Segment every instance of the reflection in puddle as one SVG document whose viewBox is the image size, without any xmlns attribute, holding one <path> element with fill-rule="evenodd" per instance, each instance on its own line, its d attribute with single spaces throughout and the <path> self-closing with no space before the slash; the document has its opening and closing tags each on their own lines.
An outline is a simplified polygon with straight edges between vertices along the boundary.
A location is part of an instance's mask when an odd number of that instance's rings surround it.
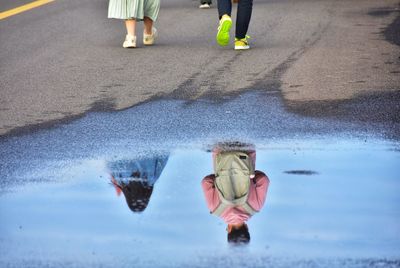
<svg viewBox="0 0 400 268">
<path fill-rule="evenodd" d="M 392 144 L 377 140 L 367 146 L 362 142 L 345 140 L 330 143 L 316 140 L 297 141 L 294 149 L 284 141 L 271 144 L 255 144 L 257 151 L 257 169 L 265 171 L 271 181 L 265 205 L 248 223 L 252 241 L 244 248 L 236 249 L 228 246 L 224 221 L 209 215 L 201 185 L 203 175 L 214 173 L 212 154 L 202 149 L 175 149 L 170 154 L 150 152 L 144 157 L 131 156 L 120 159 L 90 159 L 72 163 L 68 170 L 61 173 L 63 180 L 58 183 L 27 184 L 14 192 L 0 195 L 0 264 L 11 267 L 28 266 L 70 266 L 139 267 L 224 267 L 228 264 L 232 267 L 256 267 L 260 266 L 285 267 L 301 266 L 308 267 L 398 267 L 400 240 L 399 153 L 393 149 Z M 151 199 L 140 213 L 133 213 L 121 199 L 115 197 L 115 184 L 110 184 L 110 174 L 121 187 L 133 180 L 152 187 Z M 318 173 L 308 177 L 295 176 L 283 172 L 289 170 L 314 170 Z M 57 174 L 58 166 L 48 173 Z"/>
<path fill-rule="evenodd" d="M 156 156 L 158 157 L 141 159 L 135 161 L 131 160 L 123 160 L 111 162 L 107 164 L 111 177 L 111 182 L 115 189 L 118 196 L 120 196 L 122 192 L 129 208 L 134 212 L 140 212 L 144 211 L 148 204 L 153 190 L 154 184 L 160 176 L 168 160 L 168 156 Z"/>
<path fill-rule="evenodd" d="M 227 241 L 232 244 L 238 245 L 248 244 L 250 241 L 250 235 L 248 226 L 246 222 L 254 215 L 260 211 L 264 204 L 268 187 L 270 182 L 266 174 L 261 171 L 255 169 L 256 161 L 256 153 L 254 145 L 249 146 L 252 148 L 242 148 L 246 146 L 236 142 L 232 144 L 220 144 L 215 146 L 212 151 L 214 173 L 207 176 L 202 180 L 202 186 L 206 202 L 210 213 L 221 218 L 227 225 L 226 229 L 227 233 Z"/>
<path fill-rule="evenodd" d="M 400 249 L 400 169 L 399 143 L 380 139 L 391 130 L 384 127 L 298 116 L 286 113 L 276 95 L 245 94 L 217 105 L 203 100 L 187 105 L 180 101 L 163 101 L 148 103 L 116 113 L 91 113 L 75 122 L 29 135 L 0 140 L 0 267 L 266 267 L 400 267 Z M 245 150 L 248 158 L 251 150 L 257 150 L 256 165 L 271 180 L 268 189 L 258 192 L 256 200 L 263 204 L 251 207 L 259 211 L 246 223 L 251 234 L 250 242 L 243 247 L 232 247 L 227 241 L 226 222 L 208 213 L 218 207 L 211 207 L 203 192 L 202 181 L 207 174 L 219 174 L 212 160 L 215 151 L 212 145 L 227 139 L 245 141 L 250 144 L 235 149 Z M 233 196 L 245 195 L 245 191 L 237 193 L 227 191 Z"/>
<path fill-rule="evenodd" d="M 283 172 L 287 174 L 302 175 L 314 175 L 318 174 L 317 172 L 309 170 L 291 170 L 289 171 L 285 171 Z"/>
</svg>

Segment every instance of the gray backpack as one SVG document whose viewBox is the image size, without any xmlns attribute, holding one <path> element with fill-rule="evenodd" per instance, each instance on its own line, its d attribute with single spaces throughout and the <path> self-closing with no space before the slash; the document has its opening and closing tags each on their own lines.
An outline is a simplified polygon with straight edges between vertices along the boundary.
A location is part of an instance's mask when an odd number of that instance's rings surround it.
<svg viewBox="0 0 400 268">
<path fill-rule="evenodd" d="M 245 211 L 251 215 L 254 215 L 257 211 L 252 208 L 247 202 L 249 193 L 250 184 L 250 180 L 254 175 L 254 171 L 253 164 L 248 154 L 238 151 L 230 151 L 226 152 L 223 152 L 216 155 L 214 164 L 215 170 L 215 186 L 217 189 L 221 202 L 213 212 L 212 210 L 212 214 L 220 216 L 227 207 L 241 207 Z"/>
</svg>

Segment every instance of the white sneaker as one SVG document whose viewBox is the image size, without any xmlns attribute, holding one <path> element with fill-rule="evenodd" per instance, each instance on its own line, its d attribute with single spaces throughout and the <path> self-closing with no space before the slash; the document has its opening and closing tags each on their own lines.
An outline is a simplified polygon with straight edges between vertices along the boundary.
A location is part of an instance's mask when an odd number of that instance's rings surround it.
<svg viewBox="0 0 400 268">
<path fill-rule="evenodd" d="M 157 29 L 154 27 L 152 27 L 152 34 L 148 35 L 148 34 L 143 33 L 143 41 L 144 45 L 153 45 L 157 36 L 158 36 Z"/>
<path fill-rule="evenodd" d="M 201 9 L 209 9 L 210 8 L 210 4 L 206 3 L 202 4 L 198 7 Z"/>
<path fill-rule="evenodd" d="M 130 35 L 126 35 L 125 42 L 124 40 L 123 47 L 126 48 L 136 48 L 136 36 Z"/>
</svg>

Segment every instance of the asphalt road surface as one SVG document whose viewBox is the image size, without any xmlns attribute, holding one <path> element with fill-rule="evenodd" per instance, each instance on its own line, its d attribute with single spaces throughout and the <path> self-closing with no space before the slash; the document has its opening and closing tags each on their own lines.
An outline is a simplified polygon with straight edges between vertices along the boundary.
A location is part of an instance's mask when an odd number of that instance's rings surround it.
<svg viewBox="0 0 400 268">
<path fill-rule="evenodd" d="M 394 126 L 399 121 L 400 77 L 399 21 L 400 11 L 399 1 L 393 0 L 376 1 L 370 0 L 345 1 L 287 0 L 277 1 L 255 0 L 249 32 L 252 50 L 239 52 L 234 51 L 232 45 L 222 48 L 215 43 L 215 35 L 218 21 L 215 3 L 210 10 L 199 10 L 197 1 L 170 0 L 162 2 L 160 15 L 156 25 L 160 33 L 155 47 L 143 47 L 141 39 L 142 25 L 138 28 L 139 45 L 137 49 L 126 50 L 121 47 L 125 32 L 123 22 L 107 19 L 107 0 L 58 0 L 7 18 L 0 21 L 0 134 L 4 137 L 24 133 L 76 118 L 91 110 L 109 111 L 123 109 L 154 99 L 173 98 L 188 100 L 207 99 L 219 100 L 248 90 L 275 91 L 279 93 L 287 111 L 314 117 L 339 117 L 348 121 L 379 122 L 385 124 L 391 135 L 398 137 L 398 130 Z M 4 11 L 28 2 L 7 0 L 0 3 L 0 10 Z"/>
</svg>

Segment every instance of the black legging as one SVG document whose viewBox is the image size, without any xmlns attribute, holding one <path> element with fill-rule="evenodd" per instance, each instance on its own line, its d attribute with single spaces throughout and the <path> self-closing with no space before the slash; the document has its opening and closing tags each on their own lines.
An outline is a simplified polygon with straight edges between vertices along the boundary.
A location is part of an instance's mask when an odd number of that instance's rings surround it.
<svg viewBox="0 0 400 268">
<path fill-rule="evenodd" d="M 239 0 L 238 4 L 237 13 L 236 24 L 235 37 L 240 39 L 245 38 L 248 28 L 251 16 L 252 10 L 253 0 Z M 220 19 L 224 14 L 231 16 L 232 4 L 231 0 L 218 0 L 218 11 Z"/>
</svg>

